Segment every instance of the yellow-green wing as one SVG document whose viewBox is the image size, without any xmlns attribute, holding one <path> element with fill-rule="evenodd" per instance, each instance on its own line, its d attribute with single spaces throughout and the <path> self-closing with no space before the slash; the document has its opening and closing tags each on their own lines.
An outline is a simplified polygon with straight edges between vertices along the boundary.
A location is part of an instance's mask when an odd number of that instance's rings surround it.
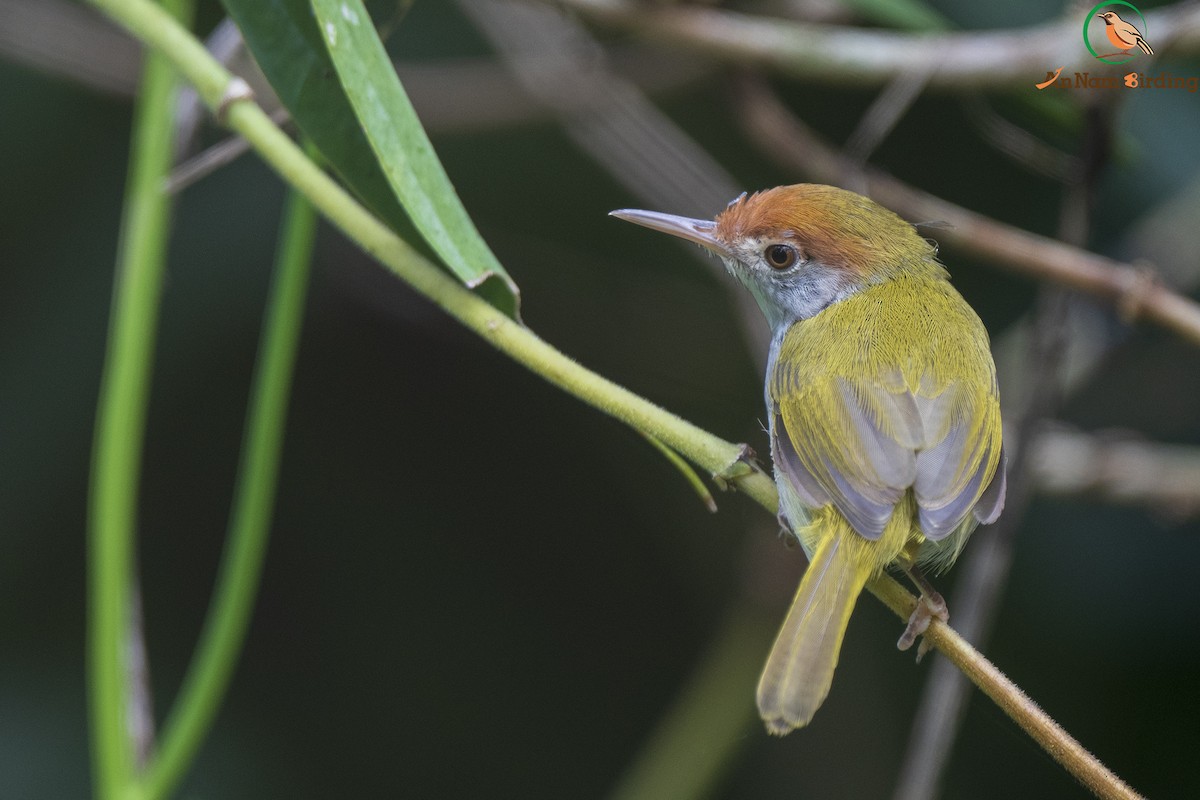
<svg viewBox="0 0 1200 800">
<path fill-rule="evenodd" d="M 982 332 L 982 323 L 948 285 L 933 292 L 933 303 L 883 305 L 867 291 L 832 306 L 813 318 L 793 325 L 783 339 L 770 387 L 774 416 L 774 461 L 804 504 L 816 507 L 832 502 L 862 537 L 879 539 L 897 503 L 911 490 L 918 504 L 918 521 L 924 536 L 936 541 L 959 529 L 973 512 L 978 521 L 990 522 L 999 514 L 1005 491 L 998 396 L 986 336 L 962 337 L 961 331 Z M 959 327 L 945 324 L 947 313 L 959 315 Z"/>
</svg>

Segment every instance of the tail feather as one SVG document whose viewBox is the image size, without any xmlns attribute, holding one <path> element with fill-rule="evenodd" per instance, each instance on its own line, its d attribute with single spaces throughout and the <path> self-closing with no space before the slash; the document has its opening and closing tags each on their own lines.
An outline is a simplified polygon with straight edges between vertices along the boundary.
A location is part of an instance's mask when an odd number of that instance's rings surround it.
<svg viewBox="0 0 1200 800">
<path fill-rule="evenodd" d="M 1144 39 L 1139 36 L 1136 40 L 1136 43 L 1141 50 L 1148 55 L 1153 55 L 1154 51 L 1148 43 Z"/>
<path fill-rule="evenodd" d="M 871 572 L 870 566 L 855 563 L 837 535 L 828 535 L 817 547 L 769 656 L 758 686 L 757 698 L 759 710 L 769 733 L 781 736 L 808 723 L 828 695 L 844 634 L 857 599 Z"/>
</svg>

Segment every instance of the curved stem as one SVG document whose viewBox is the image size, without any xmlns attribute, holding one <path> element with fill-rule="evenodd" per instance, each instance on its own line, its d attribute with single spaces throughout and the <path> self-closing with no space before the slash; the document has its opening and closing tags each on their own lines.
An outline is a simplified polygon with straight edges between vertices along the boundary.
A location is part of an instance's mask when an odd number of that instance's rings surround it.
<svg viewBox="0 0 1200 800">
<path fill-rule="evenodd" d="M 237 93 L 242 84 L 213 59 L 196 40 L 147 0 L 90 0 L 152 46 L 169 54 L 177 66 L 195 85 L 202 99 L 229 127 L 243 136 L 267 163 L 355 243 L 422 294 L 501 351 L 596 408 L 646 432 L 713 473 L 723 473 L 742 457 L 742 450 L 583 367 L 470 292 L 407 244 L 354 200 L 347 191 L 313 164 L 256 104 Z M 763 473 L 754 472 L 738 482 L 739 487 L 772 508 L 776 502 L 773 482 Z"/>
<path fill-rule="evenodd" d="M 172 161 L 175 74 L 168 57 L 152 52 L 146 61 L 136 111 L 107 346 L 96 419 L 88 514 L 89 584 L 88 631 L 88 676 L 94 795 L 99 798 L 120 798 L 135 785 L 135 765 L 131 726 L 131 688 L 129 680 L 130 622 L 133 600 L 138 485 L 168 233 L 170 202 L 162 187 Z M 190 11 L 188 0 L 170 0 L 170 10 L 153 9 L 179 28 L 170 14 L 184 15 Z"/>
<path fill-rule="evenodd" d="M 167 797 L 180 780 L 207 733 L 229 683 L 249 625 L 266 549 L 281 455 L 291 381 L 302 326 L 307 284 L 317 219 L 313 207 L 303 196 L 291 192 L 286 206 L 274 276 L 267 308 L 247 417 L 246 431 L 226 547 L 204 630 L 169 719 L 163 729 L 160 749 L 146 777 L 147 800 Z"/>
</svg>

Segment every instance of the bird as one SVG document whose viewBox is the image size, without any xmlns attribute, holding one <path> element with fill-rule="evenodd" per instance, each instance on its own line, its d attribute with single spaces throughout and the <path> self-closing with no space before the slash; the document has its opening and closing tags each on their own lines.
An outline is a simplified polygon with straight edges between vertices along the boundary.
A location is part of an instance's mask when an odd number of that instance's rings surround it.
<svg viewBox="0 0 1200 800">
<path fill-rule="evenodd" d="M 1116 13 L 1111 11 L 1096 15 L 1104 21 L 1106 34 L 1111 43 L 1124 52 L 1127 52 L 1136 45 L 1147 55 L 1153 55 L 1154 51 L 1136 27 L 1123 19 Z"/>
<path fill-rule="evenodd" d="M 945 604 L 920 572 L 920 567 L 946 568 L 954 561 L 977 524 L 994 522 L 1004 506 L 1006 478 L 997 378 L 984 323 L 951 285 L 934 245 L 895 213 L 856 193 L 830 186 L 797 183 L 737 197 L 711 221 L 637 209 L 613 210 L 615 217 L 694 242 L 720 257 L 729 273 L 752 293 L 772 330 L 764 389 L 774 477 L 780 500 L 780 522 L 799 540 L 809 562 L 762 672 L 755 697 L 767 733 L 781 736 L 808 724 L 828 694 L 851 612 L 866 582 L 896 565 L 915 580 L 923 596 L 899 644 L 903 649 L 922 633 L 933 615 L 946 620 Z"/>
</svg>

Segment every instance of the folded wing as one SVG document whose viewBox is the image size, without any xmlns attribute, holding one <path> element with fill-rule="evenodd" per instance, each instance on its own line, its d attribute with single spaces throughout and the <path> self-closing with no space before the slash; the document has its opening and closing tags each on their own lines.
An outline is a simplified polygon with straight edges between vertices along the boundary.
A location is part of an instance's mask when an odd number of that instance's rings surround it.
<svg viewBox="0 0 1200 800">
<path fill-rule="evenodd" d="M 832 502 L 860 535 L 873 540 L 880 538 L 894 508 L 907 491 L 912 490 L 918 505 L 918 523 L 926 537 L 937 542 L 959 528 L 972 513 L 979 522 L 991 522 L 1003 506 L 1005 486 L 1002 459 L 998 400 L 995 393 L 953 382 L 941 386 L 926 377 L 911 382 L 898 374 L 879 381 L 854 381 L 836 375 L 808 381 L 807 385 L 776 385 L 773 389 L 776 441 L 775 464 L 789 479 L 804 503 L 817 507 Z"/>
</svg>

